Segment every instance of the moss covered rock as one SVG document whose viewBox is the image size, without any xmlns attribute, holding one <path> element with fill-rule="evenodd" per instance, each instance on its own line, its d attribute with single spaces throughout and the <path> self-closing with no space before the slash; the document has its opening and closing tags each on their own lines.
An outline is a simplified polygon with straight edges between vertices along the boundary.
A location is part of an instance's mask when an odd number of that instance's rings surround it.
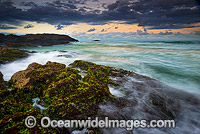
<svg viewBox="0 0 200 134">
<path fill-rule="evenodd" d="M 18 59 L 27 57 L 28 56 L 28 52 L 23 50 L 16 49 L 8 47 L 0 47 L 0 64 L 4 64 L 8 62 L 11 62 Z"/>
<path fill-rule="evenodd" d="M 12 134 L 16 134 L 23 133 L 30 134 L 34 133 L 38 134 L 43 133 L 57 133 L 59 132 L 58 129 L 46 128 L 42 128 L 40 124 L 40 122 L 41 118 L 45 116 L 44 114 L 37 110 L 35 110 L 33 106 L 28 103 L 22 103 L 20 100 L 19 102 L 13 98 L 7 98 L 2 102 L 0 102 L 0 110 L 1 108 L 0 115 L 0 133 Z M 26 127 L 25 123 L 25 119 L 30 115 L 35 117 L 37 122 L 36 126 L 34 128 L 30 128 Z M 11 97 L 13 96 L 8 96 Z"/>
<path fill-rule="evenodd" d="M 3 99 L 9 92 L 6 88 L 6 83 L 3 78 L 3 75 L 0 71 L 0 103 Z"/>
<path fill-rule="evenodd" d="M 2 90 L 0 90 L 0 133 L 13 134 L 25 133 L 28 134 L 35 133 L 39 134 L 42 133 L 59 133 L 59 131 L 58 129 L 46 128 L 42 128 L 40 124 L 40 122 L 41 118 L 45 116 L 41 111 L 37 110 L 33 107 L 32 102 L 27 101 L 24 96 L 26 96 L 30 97 L 28 93 L 24 92 L 22 93 L 24 94 L 19 95 L 20 93 L 15 89 L 9 91 L 6 89 Z M 28 117 L 29 116 L 33 116 L 36 118 L 37 124 L 34 128 L 30 128 L 26 127 L 25 122 L 26 117 Z"/>
<path fill-rule="evenodd" d="M 17 90 L 18 96 L 24 100 L 31 101 L 29 98 L 38 97 L 42 98 L 45 103 L 49 105 L 47 110 L 50 116 L 57 118 L 62 117 L 69 119 L 78 119 L 82 118 L 83 119 L 93 115 L 97 112 L 98 104 L 107 100 L 108 99 L 113 97 L 110 92 L 108 87 L 109 77 L 109 70 L 106 68 L 100 66 L 96 67 L 96 65 L 91 63 L 93 66 L 87 67 L 87 74 L 83 79 L 81 76 L 79 71 L 70 67 L 67 67 L 63 64 L 52 62 L 47 62 L 44 66 L 37 63 L 33 63 L 28 66 L 26 70 L 20 71 L 14 74 L 9 82 L 13 89 Z M 23 95 L 27 93 L 27 96 Z"/>
</svg>

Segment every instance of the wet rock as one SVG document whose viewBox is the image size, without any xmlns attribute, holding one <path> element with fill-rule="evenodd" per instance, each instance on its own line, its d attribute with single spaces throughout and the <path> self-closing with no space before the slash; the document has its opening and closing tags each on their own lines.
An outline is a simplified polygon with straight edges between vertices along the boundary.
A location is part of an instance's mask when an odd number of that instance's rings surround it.
<svg viewBox="0 0 200 134">
<path fill-rule="evenodd" d="M 79 71 L 87 71 L 87 75 L 84 77 L 84 81 L 89 76 L 94 75 L 98 77 L 98 79 L 108 78 L 108 81 L 104 81 L 104 83 L 108 82 L 107 83 L 125 96 L 120 98 L 116 96 L 115 99 L 110 99 L 105 102 L 100 103 L 98 107 L 98 111 L 96 115 L 102 119 L 105 117 L 109 117 L 111 119 L 126 119 L 124 120 L 133 119 L 144 119 L 148 120 L 155 119 L 175 119 L 180 109 L 180 104 L 173 98 L 167 97 L 161 89 L 167 88 L 161 83 L 156 80 L 146 76 L 140 75 L 136 73 L 124 70 L 102 65 L 98 65 L 93 63 L 79 60 L 78 60 L 69 65 L 72 67 L 81 69 Z M 111 133 L 116 131 L 111 129 L 101 129 L 100 131 L 103 133 Z M 132 133 L 132 132 L 122 129 L 123 133 Z M 97 72 L 93 73 L 93 70 L 97 70 Z M 105 72 L 102 75 L 101 72 Z M 97 73 L 99 74 L 94 74 Z"/>
<path fill-rule="evenodd" d="M 71 58 L 74 56 L 70 55 L 59 55 L 56 57 L 60 57 Z"/>
<path fill-rule="evenodd" d="M 108 86 L 108 76 L 106 68 L 90 68 L 87 74 L 84 79 L 84 83 L 80 81 L 81 77 L 78 73 L 79 71 L 66 66 L 63 64 L 52 62 L 47 62 L 44 66 L 36 63 L 33 63 L 28 66 L 26 70 L 15 73 L 11 78 L 12 79 L 8 82 L 12 84 L 13 88 L 18 90 L 21 92 L 27 92 L 33 97 L 40 94 L 39 98 L 40 97 L 49 104 L 48 112 L 53 116 L 56 115 L 56 117 L 64 117 L 74 119 L 82 118 L 86 118 L 87 116 L 95 114 L 98 107 L 98 103 L 104 101 L 108 98 L 112 98 Z"/>
<path fill-rule="evenodd" d="M 0 71 L 0 83 L 3 83 L 4 82 L 3 75 Z"/>
<path fill-rule="evenodd" d="M 8 62 L 11 62 L 18 59 L 27 57 L 29 55 L 27 51 L 16 49 L 8 47 L 0 47 L 0 64 L 4 64 Z"/>
<path fill-rule="evenodd" d="M 7 95 L 9 91 L 6 89 L 6 83 L 3 78 L 3 75 L 0 71 L 0 101 Z"/>
<path fill-rule="evenodd" d="M 45 116 L 45 115 L 40 112 L 41 111 L 36 110 L 28 103 L 22 103 L 21 101 L 17 101 L 11 94 L 9 96 L 2 101 L 0 103 L 0 127 L 1 133 L 11 134 L 16 133 L 16 134 L 21 133 L 59 133 L 58 129 L 56 128 L 52 129 L 51 127 L 47 128 L 42 128 L 42 125 L 41 127 L 40 122 L 41 118 Z M 25 123 L 25 119 L 30 115 L 35 117 L 37 122 L 37 124 L 34 128 L 30 128 L 26 127 Z"/>
<path fill-rule="evenodd" d="M 92 41 L 98 42 L 101 40 L 94 40 Z"/>
<path fill-rule="evenodd" d="M 4 90 L 6 87 L 5 88 L 6 84 L 6 83 L 3 78 L 3 75 L 0 71 L 0 90 Z"/>
<path fill-rule="evenodd" d="M 163 93 L 158 90 L 164 87 L 163 86 L 163 85 L 156 80 L 146 76 L 140 75 L 136 73 L 128 71 L 107 66 L 99 65 L 90 62 L 82 61 L 78 60 L 69 65 L 75 68 L 80 68 L 80 69 L 89 71 L 90 74 L 91 73 L 93 69 L 98 70 L 98 68 L 102 68 L 100 70 L 104 70 L 105 74 L 107 74 L 106 76 L 102 75 L 100 71 L 96 71 L 98 72 L 98 79 L 102 78 L 109 77 L 109 79 L 107 83 L 117 90 L 122 92 L 125 96 L 120 98 L 124 99 L 124 103 L 126 102 L 126 105 L 122 103 L 122 101 L 118 100 L 112 101 L 109 103 L 103 105 L 106 107 L 116 107 L 113 114 L 111 114 L 110 112 L 106 115 L 113 118 L 113 115 L 115 115 L 119 118 L 120 116 L 124 118 L 125 117 L 124 113 L 126 113 L 126 115 L 130 115 L 129 113 L 123 112 L 119 112 L 120 110 L 118 109 L 130 109 L 130 108 L 126 106 L 136 106 L 140 103 L 140 107 L 145 111 L 143 112 L 149 112 L 151 116 L 147 117 L 149 118 L 153 117 L 157 119 L 162 119 L 166 118 L 170 119 L 174 119 L 177 112 L 178 112 L 179 106 L 173 99 L 170 99 L 163 94 Z M 137 111 L 137 109 L 132 109 L 132 111 Z M 87 74 L 84 78 L 84 79 L 87 78 Z M 92 75 L 94 75 L 93 72 Z M 145 99 L 145 101 L 142 100 Z M 105 80 L 104 83 L 106 82 Z M 121 105 L 116 105 L 119 104 Z"/>
</svg>

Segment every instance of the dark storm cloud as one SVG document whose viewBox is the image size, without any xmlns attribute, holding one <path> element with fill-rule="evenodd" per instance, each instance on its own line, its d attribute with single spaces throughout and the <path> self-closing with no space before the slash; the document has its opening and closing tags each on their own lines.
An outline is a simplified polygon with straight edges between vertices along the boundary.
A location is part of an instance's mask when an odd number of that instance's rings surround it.
<svg viewBox="0 0 200 134">
<path fill-rule="evenodd" d="M 33 2 L 21 2 L 20 5 L 23 6 L 30 7 L 34 7 L 39 6 Z"/>
<path fill-rule="evenodd" d="M 21 18 L 23 13 L 21 9 L 17 9 L 17 8 L 12 6 L 13 3 L 11 2 L 4 2 L 0 4 L 0 23 L 2 24 L 6 24 L 19 25 L 21 24 L 21 20 L 24 20 Z"/>
<path fill-rule="evenodd" d="M 56 24 L 60 23 L 64 25 L 68 25 L 73 24 L 73 21 L 77 22 L 83 20 L 87 18 L 88 17 L 85 17 L 81 14 L 73 10 L 67 10 L 61 9 L 54 7 L 47 5 L 49 6 L 35 6 L 29 9 L 25 10 L 20 9 L 13 6 L 13 3 L 9 2 L 2 2 L 4 3 L 0 4 L 0 23 L 5 24 L 3 23 L 9 24 L 20 25 L 24 22 L 22 21 L 35 21 L 40 23 L 41 22 L 46 22 L 50 24 L 56 25 Z"/>
<path fill-rule="evenodd" d="M 92 32 L 96 30 L 95 28 L 91 28 L 93 29 L 90 29 L 86 32 Z"/>
<path fill-rule="evenodd" d="M 57 1 L 54 1 L 51 3 L 48 2 L 46 3 L 48 7 L 49 6 L 59 8 L 69 9 L 73 9 L 71 10 L 76 9 L 78 8 L 71 2 L 67 3 L 66 3 L 59 0 L 55 0 Z M 75 1 L 74 1 L 74 2 L 78 3 Z"/>
<path fill-rule="evenodd" d="M 175 29 L 193 27 L 191 24 L 200 22 L 200 13 L 198 3 L 194 0 L 151 0 L 119 0 L 109 5 L 106 3 L 100 4 L 104 10 L 97 9 L 93 9 L 88 6 L 88 1 L 99 2 L 96 0 L 56 0 L 52 2 L 45 1 L 45 5 L 32 2 L 21 2 L 19 6 L 29 7 L 24 9 L 19 7 L 14 6 L 12 2 L 9 1 L 0 3 L 0 24 L 6 24 L 19 25 L 23 24 L 23 21 L 28 21 L 45 22 L 54 25 L 69 25 L 82 22 L 95 25 L 98 24 L 105 24 L 111 21 L 122 21 L 127 24 L 137 24 L 144 27 L 150 27 L 150 29 Z"/>
<path fill-rule="evenodd" d="M 175 29 L 179 28 L 192 27 L 184 24 L 190 24 L 200 22 L 200 14 L 198 6 L 196 2 L 192 0 L 175 0 L 171 1 L 167 0 L 141 0 L 137 2 L 131 2 L 131 0 L 129 1 L 118 1 L 108 6 L 109 11 L 117 13 L 120 16 L 122 16 L 123 20 L 130 24 L 135 22 L 135 18 L 137 19 L 137 23 L 139 23 L 139 26 L 149 26 L 153 29 Z M 132 19 L 129 19 L 129 18 L 132 13 Z"/>
<path fill-rule="evenodd" d="M 106 11 L 102 12 L 102 13 L 98 18 L 105 21 L 126 21 L 127 23 L 131 21 L 133 23 L 137 23 L 137 13 L 135 11 L 131 10 L 131 8 L 129 6 L 129 1 L 124 1 L 125 0 L 121 1 L 117 1 L 117 2 L 107 6 L 108 11 Z"/>
<path fill-rule="evenodd" d="M 139 26 L 149 26 L 153 28 L 151 29 L 177 29 L 182 28 L 191 27 L 190 25 L 186 25 L 186 24 L 190 24 L 200 22 L 200 14 L 199 9 L 197 3 L 193 0 L 175 0 L 171 1 L 167 0 L 146 0 L 146 1 L 135 3 L 133 6 L 133 8 L 137 10 L 141 15 L 138 15 L 138 18 Z"/>
<path fill-rule="evenodd" d="M 59 25 L 55 26 L 57 30 L 61 30 L 65 27 L 62 25 Z"/>
<path fill-rule="evenodd" d="M 17 27 L 13 27 L 1 24 L 0 25 L 0 29 L 5 29 L 3 30 L 8 29 L 17 29 Z"/>
<path fill-rule="evenodd" d="M 194 31 L 193 34 L 198 35 L 200 35 L 200 31 Z"/>
<path fill-rule="evenodd" d="M 140 35 L 148 35 L 150 34 L 145 31 L 144 32 L 140 30 L 137 30 L 137 34 Z"/>
<path fill-rule="evenodd" d="M 171 32 L 165 31 L 167 32 L 160 32 L 159 35 L 173 35 L 175 33 Z"/>
<path fill-rule="evenodd" d="M 26 29 L 31 28 L 35 27 L 33 25 L 29 24 L 23 27 Z"/>
</svg>

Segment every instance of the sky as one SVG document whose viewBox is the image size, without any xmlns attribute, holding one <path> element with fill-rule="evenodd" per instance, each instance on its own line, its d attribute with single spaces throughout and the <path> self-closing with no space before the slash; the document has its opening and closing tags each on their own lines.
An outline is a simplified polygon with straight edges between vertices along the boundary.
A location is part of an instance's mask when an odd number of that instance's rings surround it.
<svg viewBox="0 0 200 134">
<path fill-rule="evenodd" d="M 174 38 L 175 39 L 179 38 L 186 39 L 198 39 L 200 36 L 200 2 L 196 0 L 0 0 L 0 33 L 26 34 L 47 33 L 66 34 L 76 38 L 84 40 L 100 39 L 104 40 L 109 39 L 120 40 L 124 39 L 125 40 L 145 38 L 146 39 L 158 39 L 163 38 L 170 39 Z"/>
</svg>

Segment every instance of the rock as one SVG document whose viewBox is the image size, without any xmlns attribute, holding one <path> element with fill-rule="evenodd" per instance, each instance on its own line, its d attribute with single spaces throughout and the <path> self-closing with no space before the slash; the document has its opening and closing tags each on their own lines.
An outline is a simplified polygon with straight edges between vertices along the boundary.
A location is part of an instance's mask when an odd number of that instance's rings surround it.
<svg viewBox="0 0 200 134">
<path fill-rule="evenodd" d="M 10 95 L 0 102 L 0 132 L 3 133 L 11 134 L 16 133 L 55 133 L 59 133 L 58 128 L 50 128 L 52 127 L 47 128 L 43 128 L 40 124 L 40 119 L 46 115 L 43 114 L 39 111 L 34 109 L 32 105 L 29 103 L 20 101 L 14 98 L 14 97 L 11 93 Z M 34 128 L 30 128 L 26 127 L 25 123 L 25 119 L 30 115 L 35 117 L 37 122 L 37 124 Z"/>
<path fill-rule="evenodd" d="M 29 55 L 27 51 L 16 49 L 8 47 L 0 47 L 0 64 L 4 64 L 8 62 L 11 62 L 18 59 L 27 57 Z"/>
<path fill-rule="evenodd" d="M 25 100 L 20 97 L 25 95 L 18 96 L 18 93 L 17 95 L 16 90 L 8 91 L 5 86 L 5 83 L 2 88 L 1 84 L 4 83 L 3 76 L 1 72 L 0 73 L 0 133 L 17 133 L 21 132 L 22 133 L 28 133 L 26 132 L 33 133 L 42 133 L 51 131 L 53 130 L 47 129 L 43 129 L 40 125 L 35 127 L 34 129 L 28 129 L 24 124 L 24 120 L 27 116 L 31 115 L 35 117 L 38 121 L 44 116 L 41 112 L 34 109 L 32 105 Z"/>
<path fill-rule="evenodd" d="M 108 88 L 108 70 L 104 68 L 90 68 L 87 75 L 84 79 L 84 83 L 80 81 L 81 77 L 78 73 L 79 71 L 66 66 L 63 64 L 52 62 L 48 62 L 44 65 L 42 65 L 35 63 L 30 64 L 26 70 L 15 73 L 11 78 L 10 82 L 14 86 L 12 87 L 20 91 L 20 95 L 24 91 L 28 92 L 31 97 L 35 97 L 36 95 L 44 99 L 49 105 L 48 111 L 52 116 L 56 114 L 56 117 L 64 117 L 70 119 L 78 119 L 80 118 L 85 119 L 87 116 L 95 114 L 98 107 L 98 103 L 105 101 L 107 99 L 112 97 Z"/>
<path fill-rule="evenodd" d="M 5 97 L 6 96 L 10 93 L 9 92 L 6 87 L 6 83 L 3 78 L 3 75 L 0 71 L 0 102 L 2 102 L 2 101 Z M 1 113 L 0 115 L 1 117 Z"/>
<path fill-rule="evenodd" d="M 69 36 L 65 35 L 51 34 L 30 34 L 18 36 L 16 35 L 5 35 L 1 34 L 0 37 L 0 43 L 5 44 L 7 46 L 13 47 L 30 46 L 46 46 L 62 44 L 66 44 L 70 42 L 79 41 L 75 39 L 74 39 Z"/>
<path fill-rule="evenodd" d="M 18 97 L 26 102 L 30 102 L 32 100 L 29 98 L 39 97 L 49 105 L 47 111 L 50 117 L 55 119 L 59 118 L 70 119 L 88 119 L 86 118 L 96 114 L 98 109 L 98 104 L 105 101 L 109 99 L 115 99 L 111 94 L 108 87 L 108 70 L 105 68 L 90 68 L 87 75 L 84 79 L 84 82 L 79 81 L 83 78 L 79 75 L 79 71 L 66 66 L 63 64 L 52 62 L 47 62 L 44 66 L 37 63 L 33 63 L 28 66 L 26 70 L 20 71 L 14 74 L 9 82 L 12 83 L 13 90 L 16 90 L 16 94 Z"/>
<path fill-rule="evenodd" d="M 136 73 L 128 71 L 107 66 L 99 65 L 89 62 L 78 60 L 69 65 L 74 68 L 80 68 L 81 70 L 85 70 L 89 71 L 89 76 L 96 74 L 91 71 L 95 70 L 99 73 L 95 75 L 97 75 L 99 79 L 104 78 L 108 76 L 109 80 L 108 84 L 117 90 L 124 93 L 123 102 L 122 99 L 118 99 L 114 101 L 108 101 L 103 105 L 101 105 L 107 109 L 105 110 L 110 109 L 107 107 L 115 107 L 113 113 L 110 112 L 106 114 L 104 110 L 103 110 L 105 115 L 112 118 L 116 119 L 128 117 L 129 116 L 126 116 L 131 114 L 126 112 L 122 113 L 120 109 L 132 109 L 132 111 L 137 111 L 143 113 L 137 109 L 131 108 L 128 106 L 136 106 L 140 103 L 141 105 L 140 99 L 141 101 L 145 98 L 146 98 L 146 102 L 142 105 L 139 106 L 146 112 L 144 113 L 149 112 L 150 116 L 145 118 L 150 118 L 154 117 L 154 119 L 163 119 L 167 118 L 170 119 L 174 119 L 178 112 L 181 105 L 172 98 L 167 97 L 164 93 L 159 90 L 166 87 L 164 85 L 156 80 L 146 76 L 140 75 Z M 101 70 L 105 69 L 106 71 L 107 76 L 105 76 L 100 72 L 102 71 L 97 71 L 99 67 Z M 87 79 L 88 75 L 86 75 L 83 79 Z M 100 110 L 101 115 L 102 117 L 102 110 Z M 141 94 L 138 97 L 137 94 Z M 127 118 L 125 119 L 130 119 L 131 117 Z M 134 92 L 135 94 L 132 93 Z M 131 99 L 126 99 L 129 98 Z"/>
<path fill-rule="evenodd" d="M 3 78 L 3 75 L 0 71 L 0 90 L 4 90 L 5 88 L 5 82 Z"/>
<path fill-rule="evenodd" d="M 61 73 L 62 69 L 64 69 L 66 66 L 63 64 L 55 63 L 51 62 L 47 62 L 47 64 L 43 66 L 37 63 L 33 63 L 28 66 L 26 70 L 22 71 L 20 71 L 14 74 L 11 78 L 12 83 L 14 83 L 14 88 L 19 88 L 17 89 L 26 88 L 31 88 L 33 86 L 35 87 L 44 86 L 40 84 L 47 84 L 41 82 L 46 80 L 53 79 L 54 76 L 60 73 Z"/>
<path fill-rule="evenodd" d="M 70 55 L 59 55 L 56 57 L 60 57 L 71 58 L 74 56 Z"/>
<path fill-rule="evenodd" d="M 92 41 L 98 42 L 101 40 L 94 40 Z"/>
<path fill-rule="evenodd" d="M 0 83 L 3 83 L 4 82 L 3 75 L 0 71 Z"/>
</svg>

